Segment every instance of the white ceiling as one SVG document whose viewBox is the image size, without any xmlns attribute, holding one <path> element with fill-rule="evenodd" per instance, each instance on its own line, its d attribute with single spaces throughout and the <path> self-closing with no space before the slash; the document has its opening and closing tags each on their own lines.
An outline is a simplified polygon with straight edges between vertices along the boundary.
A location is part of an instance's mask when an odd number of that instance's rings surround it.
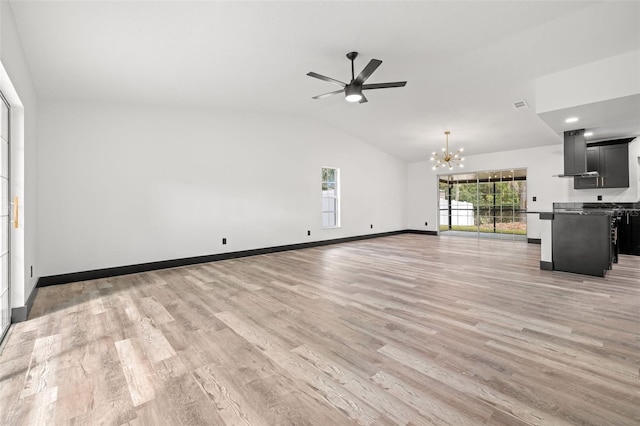
<svg viewBox="0 0 640 426">
<path fill-rule="evenodd" d="M 535 115 L 534 81 L 537 77 L 640 48 L 640 2 L 483 2 L 342 2 L 85 1 L 16 1 L 10 2 L 38 96 L 43 99 L 92 101 L 196 107 L 293 115 L 324 122 L 406 161 L 420 161 L 444 144 L 444 130 L 451 130 L 451 148 L 464 147 L 467 155 L 560 143 L 560 136 Z M 357 50 L 356 74 L 374 57 L 384 62 L 367 83 L 407 80 L 407 87 L 366 92 L 368 104 L 348 104 L 340 95 L 313 101 L 311 96 L 335 90 L 337 86 L 305 76 L 310 70 L 344 81 L 350 79 L 350 65 L 344 54 Z M 512 102 L 525 99 L 530 105 L 529 109 L 514 110 Z"/>
</svg>

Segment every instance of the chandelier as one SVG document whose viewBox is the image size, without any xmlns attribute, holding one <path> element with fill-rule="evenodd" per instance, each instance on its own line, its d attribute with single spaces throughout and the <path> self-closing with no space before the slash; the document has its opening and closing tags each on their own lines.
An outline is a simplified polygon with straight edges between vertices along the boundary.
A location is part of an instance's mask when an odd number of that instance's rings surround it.
<svg viewBox="0 0 640 426">
<path fill-rule="evenodd" d="M 435 164 L 432 169 L 435 170 L 439 168 L 447 166 L 451 170 L 455 164 L 461 168 L 465 166 L 461 163 L 465 160 L 460 155 L 464 148 L 460 148 L 455 154 L 449 151 L 448 138 L 451 131 L 445 131 L 444 133 L 446 136 L 446 147 L 442 149 L 442 154 L 433 152 L 430 161 L 435 161 Z"/>
</svg>

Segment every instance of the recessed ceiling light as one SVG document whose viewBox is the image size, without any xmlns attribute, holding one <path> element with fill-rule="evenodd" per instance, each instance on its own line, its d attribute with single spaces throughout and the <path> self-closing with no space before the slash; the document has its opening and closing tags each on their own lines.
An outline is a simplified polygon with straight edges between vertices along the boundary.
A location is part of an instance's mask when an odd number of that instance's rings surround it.
<svg viewBox="0 0 640 426">
<path fill-rule="evenodd" d="M 565 120 L 566 123 L 574 123 L 578 121 L 578 117 L 570 117 Z"/>
<path fill-rule="evenodd" d="M 585 137 L 589 137 L 593 135 L 593 132 L 585 132 L 584 135 Z"/>
</svg>

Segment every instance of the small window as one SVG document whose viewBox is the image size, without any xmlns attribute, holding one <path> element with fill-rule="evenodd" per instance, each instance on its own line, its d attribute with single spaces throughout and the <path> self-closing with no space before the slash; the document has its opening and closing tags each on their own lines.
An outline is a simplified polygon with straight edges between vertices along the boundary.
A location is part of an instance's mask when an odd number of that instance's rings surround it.
<svg viewBox="0 0 640 426">
<path fill-rule="evenodd" d="M 339 169 L 334 168 L 322 167 L 322 224 L 323 228 L 332 228 L 340 226 L 339 201 Z"/>
</svg>

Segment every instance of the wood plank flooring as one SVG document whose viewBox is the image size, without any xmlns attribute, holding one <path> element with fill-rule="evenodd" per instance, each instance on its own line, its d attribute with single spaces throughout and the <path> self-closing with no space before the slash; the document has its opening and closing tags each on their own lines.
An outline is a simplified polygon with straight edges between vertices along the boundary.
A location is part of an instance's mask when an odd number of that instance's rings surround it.
<svg viewBox="0 0 640 426">
<path fill-rule="evenodd" d="M 348 425 L 640 425 L 640 257 L 622 256 L 606 279 L 539 270 L 539 246 L 518 242 L 404 234 L 388 237 L 44 288 L 40 288 L 28 321 L 14 325 L 0 356 L 0 423 L 4 425 Z"/>
</svg>

